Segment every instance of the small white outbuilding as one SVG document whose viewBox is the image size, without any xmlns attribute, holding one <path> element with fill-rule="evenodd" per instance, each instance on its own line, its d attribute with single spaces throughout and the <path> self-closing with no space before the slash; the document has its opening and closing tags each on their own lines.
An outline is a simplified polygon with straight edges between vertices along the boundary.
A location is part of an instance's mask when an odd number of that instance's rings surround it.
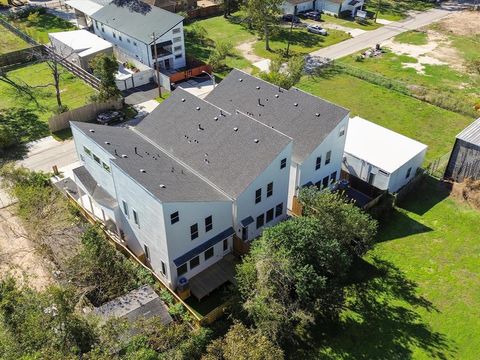
<svg viewBox="0 0 480 360">
<path fill-rule="evenodd" d="M 387 190 L 391 193 L 395 193 L 413 179 L 418 169 L 423 163 L 427 148 L 424 144 L 366 120 L 357 116 L 350 119 L 346 139 L 342 169 L 349 174 L 366 182 L 381 190 Z"/>
</svg>

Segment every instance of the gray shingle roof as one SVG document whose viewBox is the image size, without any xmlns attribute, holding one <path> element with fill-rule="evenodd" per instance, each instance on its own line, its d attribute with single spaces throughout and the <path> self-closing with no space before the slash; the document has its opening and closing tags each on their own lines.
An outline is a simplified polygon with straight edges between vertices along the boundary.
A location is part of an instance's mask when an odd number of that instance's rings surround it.
<svg viewBox="0 0 480 360">
<path fill-rule="evenodd" d="M 148 142 L 131 130 L 127 128 L 106 126 L 88 123 L 73 122 L 71 123 L 115 158 L 112 162 L 162 202 L 197 201 L 226 201 L 230 199 L 163 152 Z M 140 172 L 141 168 L 146 172 Z M 125 159 L 122 155 L 126 155 Z"/>
<path fill-rule="evenodd" d="M 114 3 L 110 3 L 91 15 L 92 18 L 134 38 L 148 44 L 153 42 L 151 36 L 154 31 L 157 37 L 159 37 L 171 29 L 179 23 L 183 21 L 183 17 L 160 8 L 146 4 L 140 1 L 132 1 L 134 5 L 130 5 L 119 6 Z"/>
<path fill-rule="evenodd" d="M 229 195 L 234 198 L 245 190 L 247 186 L 263 172 L 286 146 L 291 142 L 291 138 L 263 124 L 240 113 L 230 114 L 223 110 L 190 94 L 179 87 L 176 91 L 138 125 L 135 129 L 156 143 L 163 149 L 177 159 L 186 164 L 203 177 Z"/>
<path fill-rule="evenodd" d="M 457 136 L 457 138 L 467 142 L 475 145 L 480 146 L 480 118 L 479 118 L 467 127 L 460 133 Z"/>
<path fill-rule="evenodd" d="M 206 98 L 206 100 L 233 113 L 237 109 L 252 116 L 259 121 L 278 130 L 292 138 L 294 142 L 293 153 L 293 160 L 298 163 L 302 163 L 305 159 L 350 112 L 346 109 L 317 97 L 306 93 L 295 88 L 288 90 L 283 89 L 238 70 L 233 70 Z"/>
<path fill-rule="evenodd" d="M 90 196 L 99 204 L 111 208 L 117 207 L 117 201 L 104 189 L 99 185 L 84 166 L 81 166 L 72 170 L 78 181 L 82 183 Z"/>
</svg>

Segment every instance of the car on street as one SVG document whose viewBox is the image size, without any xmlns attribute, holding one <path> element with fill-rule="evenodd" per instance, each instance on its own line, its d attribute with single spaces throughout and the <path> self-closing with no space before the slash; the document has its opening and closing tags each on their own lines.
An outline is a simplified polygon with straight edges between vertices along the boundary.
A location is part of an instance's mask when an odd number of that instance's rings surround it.
<svg viewBox="0 0 480 360">
<path fill-rule="evenodd" d="M 318 25 L 313 24 L 308 26 L 307 27 L 307 31 L 312 33 L 321 35 L 325 36 L 329 34 L 328 33 L 327 30 Z"/>
<path fill-rule="evenodd" d="M 292 22 L 293 20 L 293 23 L 297 24 L 301 22 L 299 18 L 296 16 L 292 14 L 286 14 L 282 16 L 282 20 L 286 22 Z"/>
<path fill-rule="evenodd" d="M 125 120 L 125 114 L 121 111 L 111 110 L 113 111 L 107 111 L 102 113 L 97 116 L 97 122 L 103 125 L 108 125 Z"/>
<path fill-rule="evenodd" d="M 319 21 L 321 19 L 321 15 L 320 11 L 315 10 L 313 11 L 309 11 L 303 14 L 305 18 L 311 19 L 317 21 Z"/>
</svg>

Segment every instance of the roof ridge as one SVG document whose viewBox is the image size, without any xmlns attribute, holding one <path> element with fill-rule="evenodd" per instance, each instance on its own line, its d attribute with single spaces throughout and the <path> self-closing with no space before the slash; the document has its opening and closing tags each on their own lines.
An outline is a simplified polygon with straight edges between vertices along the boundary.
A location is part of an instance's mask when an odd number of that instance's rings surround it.
<svg viewBox="0 0 480 360">
<path fill-rule="evenodd" d="M 291 140 L 293 140 L 294 139 L 290 136 L 284 133 L 273 127 L 268 125 L 245 113 L 238 109 L 235 110 L 235 111 L 240 114 L 254 121 L 271 130 L 275 131 Z"/>
</svg>

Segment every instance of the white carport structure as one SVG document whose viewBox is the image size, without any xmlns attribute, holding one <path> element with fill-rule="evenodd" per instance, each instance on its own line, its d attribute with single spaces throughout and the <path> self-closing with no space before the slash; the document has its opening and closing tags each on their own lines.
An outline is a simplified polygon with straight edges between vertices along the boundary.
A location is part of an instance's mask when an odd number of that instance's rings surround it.
<svg viewBox="0 0 480 360">
<path fill-rule="evenodd" d="M 342 169 L 349 174 L 371 184 L 381 190 L 387 190 L 391 193 L 395 193 L 414 178 L 418 168 L 422 165 L 426 152 L 427 146 L 419 142 L 357 116 L 350 119 L 346 139 Z"/>
<path fill-rule="evenodd" d="M 75 15 L 77 20 L 77 24 L 80 28 L 84 27 L 88 27 L 92 26 L 91 15 L 99 10 L 112 1 L 110 0 L 68 0 L 64 3 L 71 7 L 75 10 Z"/>
</svg>

